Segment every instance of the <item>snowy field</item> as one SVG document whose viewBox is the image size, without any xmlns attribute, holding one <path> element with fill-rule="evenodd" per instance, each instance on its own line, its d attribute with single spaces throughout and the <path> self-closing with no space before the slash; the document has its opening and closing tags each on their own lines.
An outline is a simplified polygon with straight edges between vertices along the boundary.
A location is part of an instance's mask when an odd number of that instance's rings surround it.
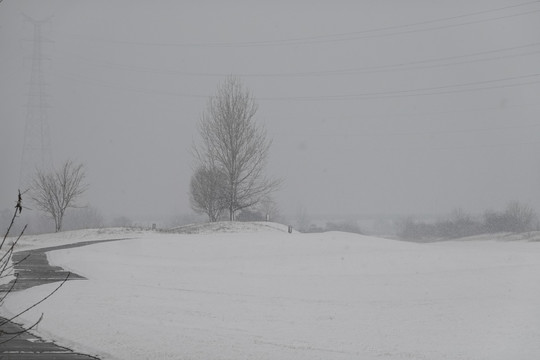
<svg viewBox="0 0 540 360">
<path fill-rule="evenodd" d="M 167 234 L 113 230 L 98 232 L 76 232 L 43 237 L 43 246 L 102 238 L 134 237 L 135 239 L 49 252 L 49 261 L 84 276 L 90 280 L 68 282 L 56 295 L 24 318 L 29 322 L 46 313 L 37 333 L 75 349 L 107 359 L 247 359 L 430 359 L 522 359 L 540 359 L 540 242 L 523 240 L 519 241 L 483 240 L 417 244 L 336 232 L 317 234 L 287 234 L 285 227 L 250 227 L 235 229 L 190 230 L 188 234 Z M 5 305 L 10 313 L 28 305 L 54 288 L 54 283 L 13 294 Z M 37 247 L 40 237 L 28 237 L 22 246 Z"/>
</svg>

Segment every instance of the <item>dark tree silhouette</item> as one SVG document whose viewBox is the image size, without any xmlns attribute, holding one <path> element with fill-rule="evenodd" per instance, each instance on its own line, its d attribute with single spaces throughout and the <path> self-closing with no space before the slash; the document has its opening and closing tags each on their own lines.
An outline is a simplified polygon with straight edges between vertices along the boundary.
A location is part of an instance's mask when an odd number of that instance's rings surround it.
<svg viewBox="0 0 540 360">
<path fill-rule="evenodd" d="M 39 209 L 44 212 L 54 220 L 56 232 L 60 231 L 62 227 L 63 218 L 68 207 L 76 207 L 75 202 L 89 187 L 84 183 L 85 175 L 84 168 L 82 164 L 75 165 L 70 159 L 64 163 L 60 169 L 47 172 L 39 170 L 33 180 L 31 197 Z"/>
</svg>

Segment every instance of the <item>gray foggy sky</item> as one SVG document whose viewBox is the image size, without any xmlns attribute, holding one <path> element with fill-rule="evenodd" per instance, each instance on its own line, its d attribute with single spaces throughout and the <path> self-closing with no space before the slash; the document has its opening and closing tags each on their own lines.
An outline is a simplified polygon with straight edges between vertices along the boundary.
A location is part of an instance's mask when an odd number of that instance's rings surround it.
<svg viewBox="0 0 540 360">
<path fill-rule="evenodd" d="M 196 137 L 196 123 L 219 82 L 230 74 L 239 75 L 259 103 L 258 121 L 264 123 L 273 142 L 267 173 L 284 179 L 284 186 L 275 196 L 281 211 L 292 214 L 304 206 L 310 214 L 443 213 L 459 207 L 472 212 L 500 208 L 513 199 L 540 208 L 540 2 L 500 0 L 448 1 L 46 1 L 3 0 L 0 5 L 0 167 L 1 171 L 0 208 L 11 207 L 19 182 L 32 57 L 33 26 L 22 14 L 38 19 L 52 18 L 43 27 L 43 34 L 50 42 L 43 43 L 45 90 L 53 159 L 56 165 L 69 158 L 85 163 L 90 189 L 83 199 L 109 217 L 122 215 L 150 219 L 191 212 L 187 196 L 191 170 L 190 146 Z"/>
</svg>

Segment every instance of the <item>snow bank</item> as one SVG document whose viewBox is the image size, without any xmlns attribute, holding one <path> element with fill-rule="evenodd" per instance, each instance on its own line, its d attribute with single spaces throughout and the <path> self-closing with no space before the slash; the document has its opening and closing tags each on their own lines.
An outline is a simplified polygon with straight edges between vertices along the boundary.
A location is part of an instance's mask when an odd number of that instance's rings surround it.
<svg viewBox="0 0 540 360">
<path fill-rule="evenodd" d="M 140 233 L 136 239 L 50 252 L 50 261 L 87 277 L 88 281 L 71 281 L 35 312 L 27 315 L 29 321 L 45 313 L 39 332 L 81 351 L 119 359 L 353 359 L 534 359 L 540 356 L 540 243 L 487 241 L 416 244 L 336 232 L 320 234 L 291 234 L 281 231 L 254 231 L 245 233 L 183 234 Z M 47 285 L 14 294 L 5 305 L 13 312 L 47 293 L 55 285 Z"/>
</svg>

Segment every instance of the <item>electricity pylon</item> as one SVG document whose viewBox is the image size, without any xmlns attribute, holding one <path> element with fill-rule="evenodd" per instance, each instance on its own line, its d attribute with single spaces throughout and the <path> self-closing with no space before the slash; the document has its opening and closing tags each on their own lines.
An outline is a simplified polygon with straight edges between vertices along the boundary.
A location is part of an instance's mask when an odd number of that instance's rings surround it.
<svg viewBox="0 0 540 360">
<path fill-rule="evenodd" d="M 31 71 L 29 86 L 29 91 L 27 95 L 26 112 L 24 139 L 21 159 L 19 185 L 22 190 L 26 190 L 30 186 L 33 175 L 37 169 L 41 169 L 46 170 L 52 166 L 52 153 L 48 119 L 48 109 L 51 107 L 48 101 L 47 84 L 44 77 L 44 63 L 43 44 L 51 41 L 43 37 L 43 25 L 50 24 L 50 18 L 43 20 L 36 20 L 24 15 L 26 21 L 30 22 L 33 26 L 32 54 Z"/>
</svg>

